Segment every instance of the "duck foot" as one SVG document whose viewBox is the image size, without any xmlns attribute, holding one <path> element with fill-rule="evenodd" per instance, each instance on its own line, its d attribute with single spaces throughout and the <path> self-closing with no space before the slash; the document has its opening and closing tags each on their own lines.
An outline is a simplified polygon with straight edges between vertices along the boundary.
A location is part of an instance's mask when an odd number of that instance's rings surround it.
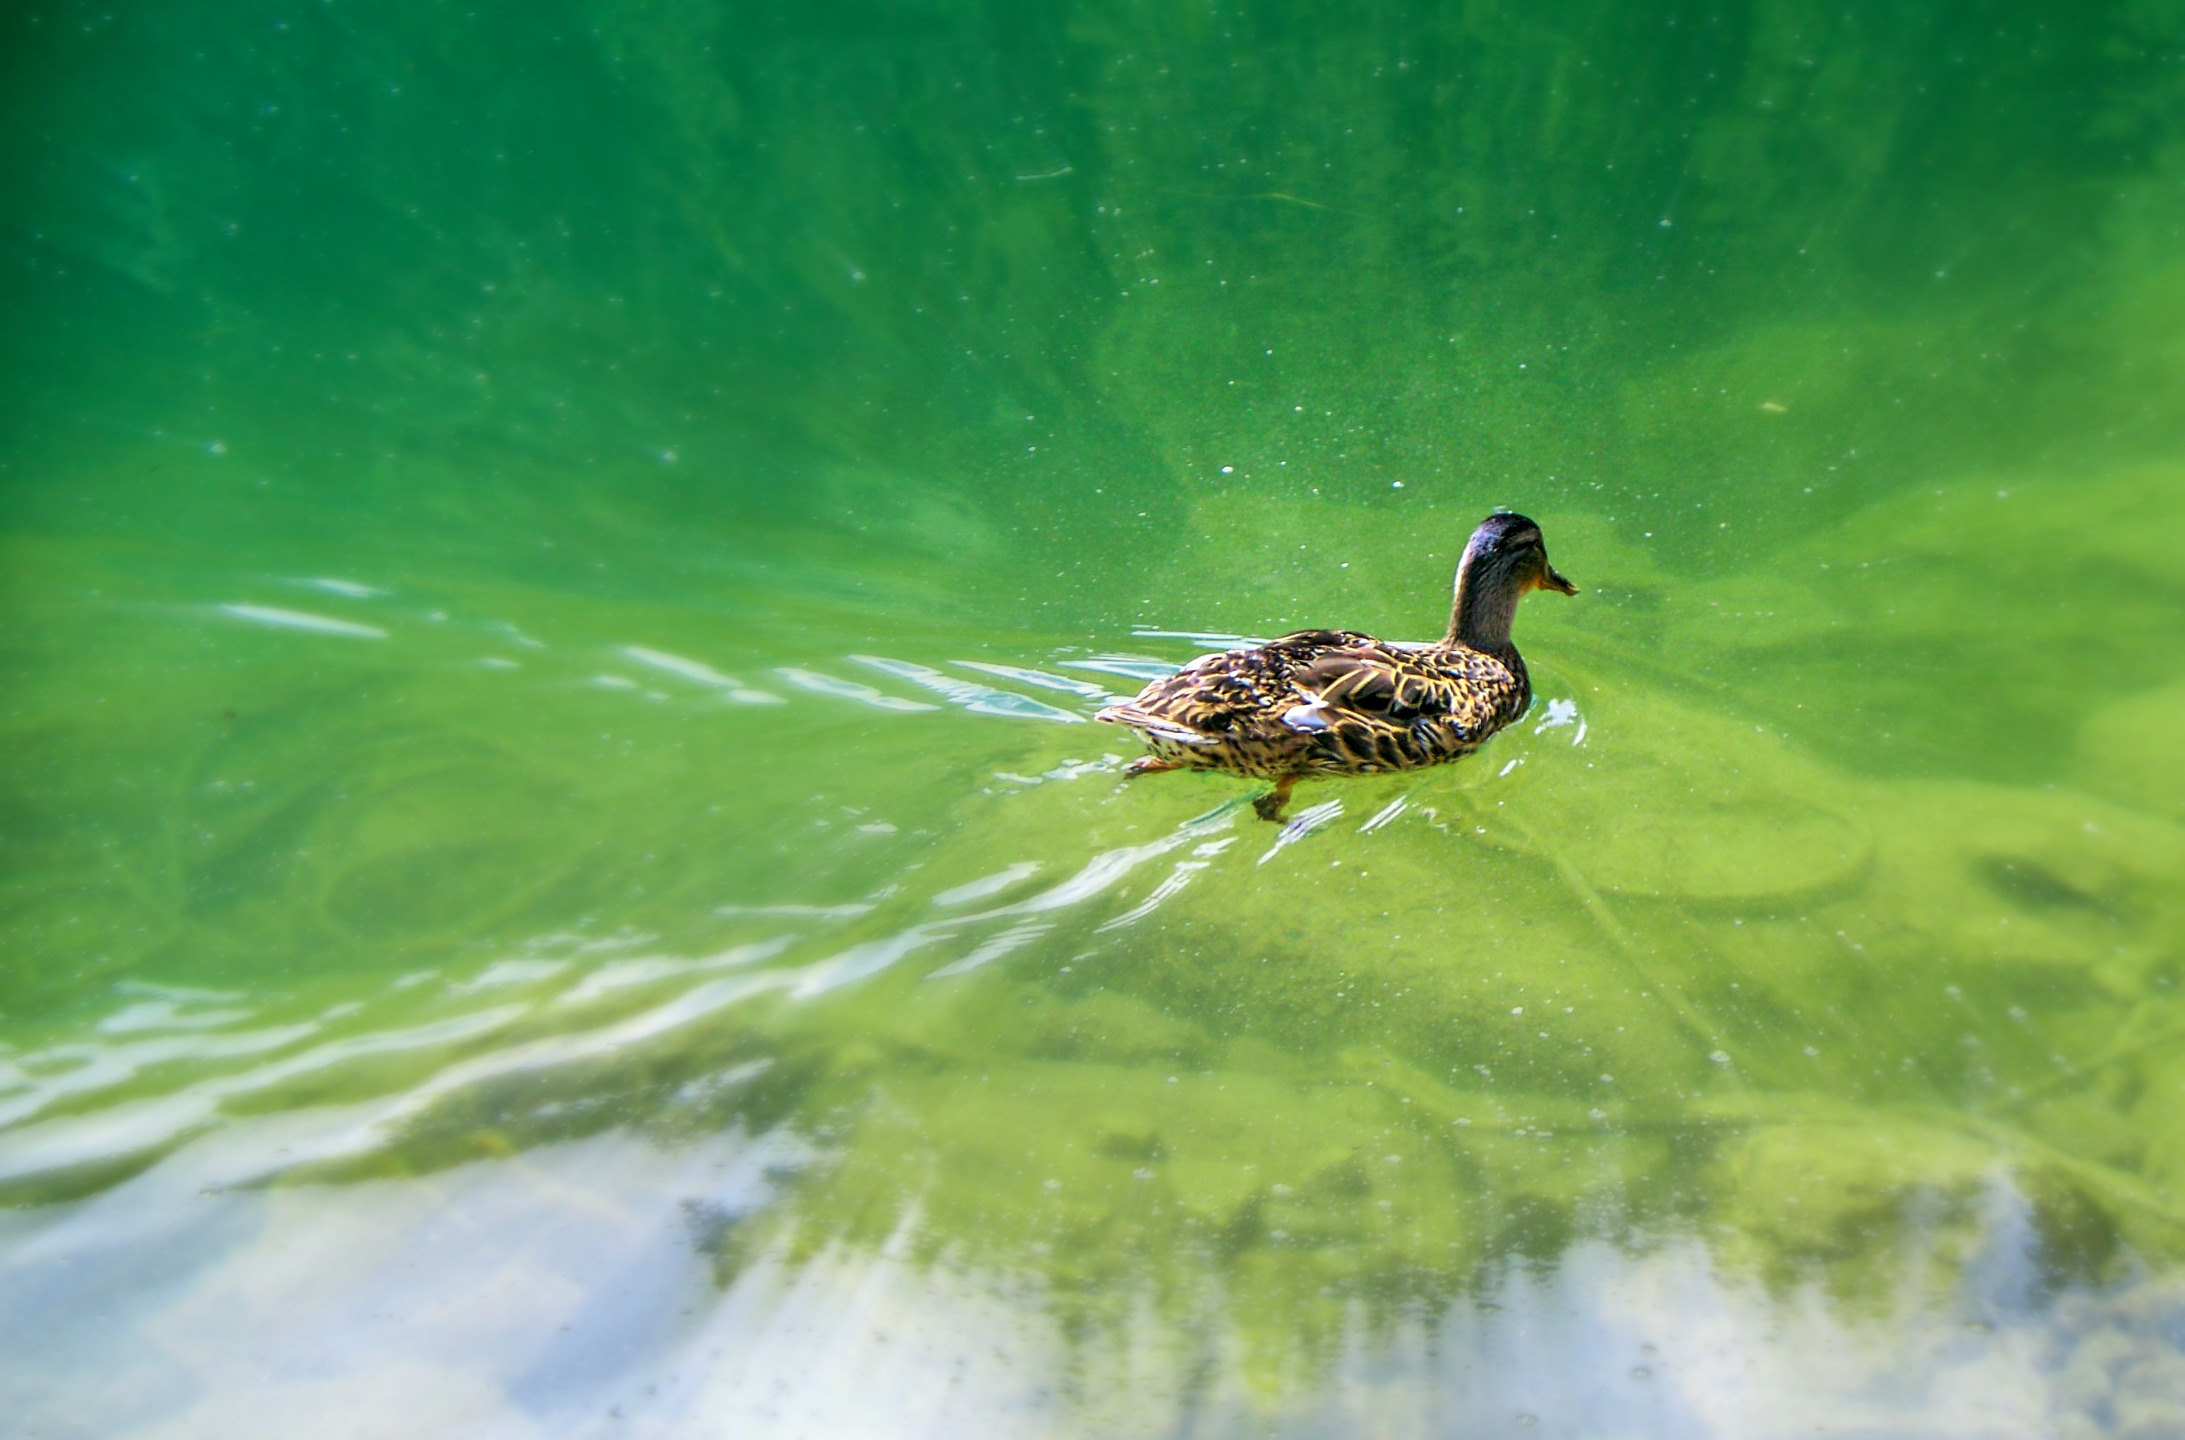
<svg viewBox="0 0 2185 1440">
<path fill-rule="evenodd" d="M 1182 768 L 1178 763 L 1147 756 L 1134 761 L 1125 767 L 1122 773 L 1125 779 L 1145 774 L 1174 770 Z"/>
<path fill-rule="evenodd" d="M 1261 819 L 1274 823 L 1281 823 L 1282 812 L 1286 806 L 1298 777 L 1291 775 L 1280 778 L 1273 789 L 1255 798 L 1253 808 Z"/>
</svg>

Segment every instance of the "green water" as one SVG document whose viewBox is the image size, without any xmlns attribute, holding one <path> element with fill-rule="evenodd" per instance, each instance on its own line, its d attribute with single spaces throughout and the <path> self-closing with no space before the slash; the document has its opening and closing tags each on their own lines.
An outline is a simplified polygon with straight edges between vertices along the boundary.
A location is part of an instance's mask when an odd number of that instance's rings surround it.
<svg viewBox="0 0 2185 1440">
<path fill-rule="evenodd" d="M 0 20 L 0 377 L 0 1431 L 52 1436 L 1139 1435 L 2134 1437 L 2185 1434 L 2185 13 L 2166 5 L 1154 5 L 547 3 L 522 7 L 32 4 Z M 1088 715 L 1204 649 L 1314 623 L 1434 636 L 1465 534 L 1501 504 L 1533 514 L 1581 597 L 1529 599 L 1518 620 L 1536 707 L 1474 759 L 1430 772 L 1301 785 L 1288 830 L 1253 818 L 1254 782 L 1190 773 L 1121 783 L 1134 742 Z"/>
</svg>

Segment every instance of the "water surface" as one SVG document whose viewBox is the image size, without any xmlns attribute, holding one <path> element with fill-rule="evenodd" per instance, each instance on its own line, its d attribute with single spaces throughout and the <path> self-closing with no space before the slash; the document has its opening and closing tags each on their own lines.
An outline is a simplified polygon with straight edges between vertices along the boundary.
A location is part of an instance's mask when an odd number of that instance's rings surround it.
<svg viewBox="0 0 2185 1440">
<path fill-rule="evenodd" d="M 48 1435 L 1138 1434 L 2160 1436 L 2185 1425 L 2185 1109 L 2185 264 L 2185 32 L 2157 6 L 2013 9 L 1394 6 L 1361 20 L 1299 6 L 567 5 L 499 17 L 437 8 L 46 6 L 9 17 L 0 540 L 0 1382 L 25 1433 Z M 1134 744 L 1090 714 L 1202 651 L 1312 623 L 1432 636 L 1465 534 L 1496 504 L 1533 514 L 1583 595 L 1523 607 L 1536 707 L 1473 760 L 1424 773 L 1302 785 L 1288 827 L 1252 816 L 1253 783 L 1197 774 L 1121 780 Z"/>
</svg>

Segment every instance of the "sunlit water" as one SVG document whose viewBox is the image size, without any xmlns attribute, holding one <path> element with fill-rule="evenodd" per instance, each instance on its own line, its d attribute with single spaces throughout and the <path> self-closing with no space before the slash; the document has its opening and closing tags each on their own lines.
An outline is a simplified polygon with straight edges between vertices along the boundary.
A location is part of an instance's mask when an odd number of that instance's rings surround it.
<svg viewBox="0 0 2185 1440">
<path fill-rule="evenodd" d="M 1036 20 L 1007 7 L 803 12 L 565 4 L 503 17 L 54 8 L 9 18 L 7 435 L 0 484 L 0 1428 L 43 1436 L 1172 1435 L 2159 1437 L 2185 1432 L 2185 800 L 2185 27 L 2151 9 L 1906 18 L 1890 8 L 1392 10 L 1365 25 L 1304 10 L 1099 5 Z M 1522 505 L 1583 594 L 1525 602 L 1534 709 L 1475 758 L 1421 774 L 1303 783 L 1285 825 L 1254 816 L 1255 782 L 1194 773 L 1122 779 L 1136 743 L 1090 715 L 1199 653 L 1312 623 L 1436 635 L 1464 535 L 1495 504 Z"/>
</svg>

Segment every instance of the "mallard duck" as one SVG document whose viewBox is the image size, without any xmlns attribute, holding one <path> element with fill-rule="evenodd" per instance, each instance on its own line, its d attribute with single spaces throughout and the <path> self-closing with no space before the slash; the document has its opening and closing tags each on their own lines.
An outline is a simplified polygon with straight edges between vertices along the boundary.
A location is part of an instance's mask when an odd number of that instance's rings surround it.
<svg viewBox="0 0 2185 1440">
<path fill-rule="evenodd" d="M 1215 769 L 1276 781 L 1275 789 L 1254 801 L 1261 817 L 1278 821 L 1295 782 L 1304 775 L 1367 774 L 1424 767 L 1466 755 L 1525 712 L 1531 699 L 1528 672 L 1510 636 L 1515 609 L 1524 594 L 1536 588 L 1576 595 L 1577 588 L 1550 565 L 1538 524 L 1519 514 L 1500 512 L 1489 517 L 1472 533 L 1456 571 L 1452 614 L 1445 638 L 1429 646 L 1394 644 L 1354 631 L 1303 630 L 1262 645 L 1201 656 L 1174 675 L 1147 685 L 1133 700 L 1105 708 L 1095 718 L 1137 730 L 1153 752 L 1125 769 L 1130 776 L 1177 769 Z"/>
</svg>

